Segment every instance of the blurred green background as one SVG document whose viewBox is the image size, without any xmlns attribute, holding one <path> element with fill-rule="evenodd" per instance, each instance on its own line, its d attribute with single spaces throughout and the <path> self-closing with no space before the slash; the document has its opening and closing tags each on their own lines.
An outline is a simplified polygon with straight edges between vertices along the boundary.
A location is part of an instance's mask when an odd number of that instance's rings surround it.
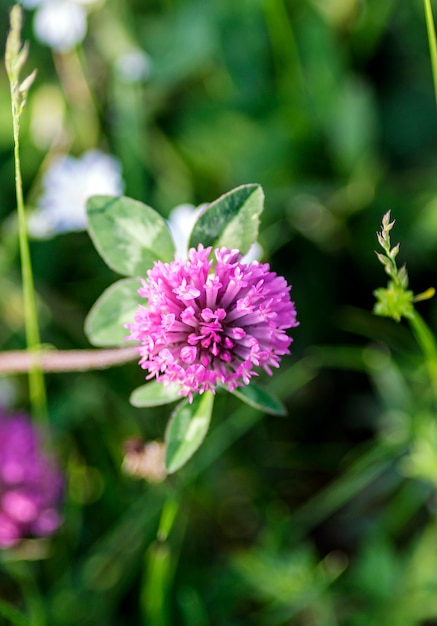
<svg viewBox="0 0 437 626">
<path fill-rule="evenodd" d="M 147 440 L 162 439 L 170 409 L 135 409 L 127 403 L 130 392 L 144 380 L 136 363 L 105 371 L 47 376 L 50 416 L 67 484 L 63 526 L 46 548 L 45 558 L 34 560 L 1 554 L 0 598 L 26 612 L 30 625 L 267 626 L 437 626 L 437 533 L 436 518 L 437 440 L 436 406 L 418 348 L 407 326 L 372 316 L 373 290 L 387 281 L 374 253 L 381 217 L 389 208 L 397 222 L 392 240 L 401 242 L 400 260 L 407 262 L 411 288 L 417 293 L 436 285 L 437 239 L 437 118 L 423 5 L 420 0 L 109 0 L 89 10 L 87 37 L 77 51 L 53 52 L 33 34 L 33 10 L 25 11 L 24 36 L 32 45 L 27 68 L 39 68 L 22 122 L 22 164 L 26 198 L 30 207 L 37 205 L 43 174 L 53 156 L 63 151 L 75 156 L 96 147 L 117 157 L 122 164 L 126 195 L 144 201 L 167 217 L 174 205 L 208 202 L 242 183 L 261 183 L 267 196 L 260 235 L 265 260 L 292 285 L 299 320 L 292 351 L 273 378 L 261 378 L 288 406 L 287 418 L 265 416 L 225 394 L 217 397 L 212 427 L 203 446 L 184 469 L 158 486 L 122 473 L 123 442 L 134 435 Z M 31 242 L 43 342 L 61 349 L 90 347 L 82 329 L 85 315 L 102 290 L 117 278 L 102 262 L 84 231 Z M 12 134 L 8 84 L 3 67 L 0 74 L 0 350 L 24 348 L 23 315 L 16 230 Z M 0 379 L 0 400 L 12 409 L 29 408 L 25 376 Z M 176 521 L 167 541 L 156 540 L 160 509 L 169 494 L 180 503 Z M 142 76 L 127 76 L 120 59 L 131 50 L 146 52 L 148 67 Z M 432 329 L 437 330 L 436 300 L 418 305 Z M 5 42 L 10 4 L 2 0 L 0 16 L 0 40 Z"/>
</svg>

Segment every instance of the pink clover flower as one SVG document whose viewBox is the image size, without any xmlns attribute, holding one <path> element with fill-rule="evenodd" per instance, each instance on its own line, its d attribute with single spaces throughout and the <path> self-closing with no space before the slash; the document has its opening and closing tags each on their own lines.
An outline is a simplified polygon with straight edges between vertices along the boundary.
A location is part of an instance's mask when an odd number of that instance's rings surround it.
<svg viewBox="0 0 437 626">
<path fill-rule="evenodd" d="M 270 375 L 272 367 L 278 368 L 282 356 L 289 353 L 290 338 L 285 331 L 298 325 L 294 303 L 290 299 L 290 288 L 284 278 L 271 271 L 269 265 L 256 262 L 244 263 L 238 250 L 214 249 L 215 259 L 211 258 L 212 248 L 199 245 L 198 249 L 189 249 L 187 261 L 176 257 L 171 263 L 155 262 L 154 267 L 147 272 L 147 280 L 143 280 L 139 293 L 148 303 L 138 309 L 133 323 L 127 325 L 131 333 L 127 339 L 139 342 L 140 366 L 148 372 L 147 379 L 155 378 L 165 384 L 173 383 L 181 386 L 181 395 L 186 396 L 192 401 L 193 393 L 202 393 L 220 384 L 231 390 L 248 384 L 253 376 L 258 375 L 253 367 L 261 367 Z"/>
</svg>

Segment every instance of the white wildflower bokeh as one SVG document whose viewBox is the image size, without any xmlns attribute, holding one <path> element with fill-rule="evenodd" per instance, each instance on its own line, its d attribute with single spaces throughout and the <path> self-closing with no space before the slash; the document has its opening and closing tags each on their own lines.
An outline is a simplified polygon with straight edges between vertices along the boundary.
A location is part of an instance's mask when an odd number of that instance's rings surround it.
<svg viewBox="0 0 437 626">
<path fill-rule="evenodd" d="M 42 43 L 50 47 L 53 51 L 63 53 L 72 50 L 84 40 L 87 32 L 87 21 L 88 11 L 92 9 L 96 3 L 95 0 L 22 0 L 22 4 L 26 9 L 35 10 L 33 25 L 35 37 Z"/>
<path fill-rule="evenodd" d="M 87 226 L 86 211 L 86 202 L 89 197 L 95 195 L 109 195 L 118 196 L 122 195 L 124 187 L 121 172 L 121 165 L 117 159 L 98 150 L 90 150 L 78 158 L 67 155 L 59 156 L 52 164 L 45 174 L 42 181 L 42 193 L 39 199 L 37 208 L 28 218 L 28 230 L 30 235 L 35 238 L 49 238 L 61 233 L 84 230 Z"/>
<path fill-rule="evenodd" d="M 115 61 L 115 71 L 118 78 L 121 81 L 129 84 L 143 82 L 149 78 L 152 68 L 151 59 L 147 53 L 138 48 L 132 48 L 120 54 Z"/>
</svg>

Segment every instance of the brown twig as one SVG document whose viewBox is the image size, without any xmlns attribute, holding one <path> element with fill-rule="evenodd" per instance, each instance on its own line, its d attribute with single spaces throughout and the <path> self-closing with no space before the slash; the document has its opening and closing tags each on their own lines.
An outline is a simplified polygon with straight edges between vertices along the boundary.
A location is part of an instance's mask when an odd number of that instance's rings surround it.
<svg viewBox="0 0 437 626">
<path fill-rule="evenodd" d="M 124 348 L 85 350 L 69 350 L 65 351 L 47 350 L 33 353 L 25 350 L 0 352 L 0 374 L 16 374 L 28 372 L 34 362 L 38 363 L 44 372 L 64 372 L 83 371 L 108 368 L 114 366 L 123 364 L 138 358 L 138 353 L 135 347 L 128 347 Z"/>
</svg>

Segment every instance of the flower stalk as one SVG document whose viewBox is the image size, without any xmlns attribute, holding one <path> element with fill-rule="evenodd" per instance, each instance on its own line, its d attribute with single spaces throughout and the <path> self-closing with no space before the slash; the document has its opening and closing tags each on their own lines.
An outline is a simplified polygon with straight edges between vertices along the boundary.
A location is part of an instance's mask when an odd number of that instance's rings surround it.
<svg viewBox="0 0 437 626">
<path fill-rule="evenodd" d="M 432 332 L 415 309 L 414 303 L 432 298 L 436 291 L 432 287 L 417 295 L 408 289 L 408 276 L 405 264 L 400 268 L 397 267 L 396 258 L 399 251 L 400 243 L 391 248 L 390 233 L 396 221 L 390 221 L 390 210 L 383 217 L 381 231 L 377 233 L 377 239 L 385 254 L 376 252 L 378 258 L 390 278 L 387 288 L 378 288 L 374 293 L 377 299 L 374 309 L 374 314 L 393 318 L 398 323 L 404 316 L 408 321 L 425 358 L 425 362 L 434 393 L 437 399 L 437 345 Z"/>
<path fill-rule="evenodd" d="M 75 372 L 109 368 L 113 366 L 124 364 L 137 358 L 138 354 L 135 347 L 117 349 L 71 350 L 64 351 L 56 350 L 42 350 L 38 352 L 30 352 L 25 350 L 17 351 L 9 351 L 0 353 L 0 374 L 17 374 L 31 371 L 36 362 L 43 372 L 49 373 L 64 372 Z"/>
<path fill-rule="evenodd" d="M 36 419 L 47 421 L 47 405 L 45 385 L 43 374 L 36 352 L 40 344 L 40 339 L 32 267 L 26 222 L 26 217 L 24 204 L 20 157 L 20 120 L 26 104 L 28 92 L 36 76 L 36 69 L 20 83 L 20 74 L 28 56 L 28 45 L 21 42 L 21 32 L 23 19 L 21 5 L 15 5 L 10 12 L 10 29 L 7 39 L 6 46 L 5 63 L 10 85 L 14 148 L 15 180 L 19 234 L 19 244 L 22 278 L 26 342 L 27 349 L 34 354 L 29 372 L 29 395 L 33 413 Z"/>
<path fill-rule="evenodd" d="M 424 0 L 424 6 L 425 16 L 427 31 L 430 53 L 431 64 L 433 79 L 436 104 L 437 106 L 437 41 L 432 10 L 431 1 L 429 0 Z"/>
<path fill-rule="evenodd" d="M 413 292 L 408 289 L 408 276 L 405 264 L 398 269 L 396 260 L 400 247 L 399 243 L 391 248 L 391 238 L 390 233 L 396 221 L 390 221 L 390 210 L 383 217 L 381 231 L 377 233 L 377 239 L 384 252 L 384 253 L 375 252 L 386 273 L 390 278 L 387 288 L 380 288 L 375 290 L 374 294 L 377 300 L 374 309 L 375 314 L 392 318 L 398 322 L 403 317 L 411 321 L 416 314 L 414 308 L 414 303 L 428 299 L 434 296 L 435 292 L 435 288 L 429 288 L 424 292 L 415 296 Z"/>
</svg>

